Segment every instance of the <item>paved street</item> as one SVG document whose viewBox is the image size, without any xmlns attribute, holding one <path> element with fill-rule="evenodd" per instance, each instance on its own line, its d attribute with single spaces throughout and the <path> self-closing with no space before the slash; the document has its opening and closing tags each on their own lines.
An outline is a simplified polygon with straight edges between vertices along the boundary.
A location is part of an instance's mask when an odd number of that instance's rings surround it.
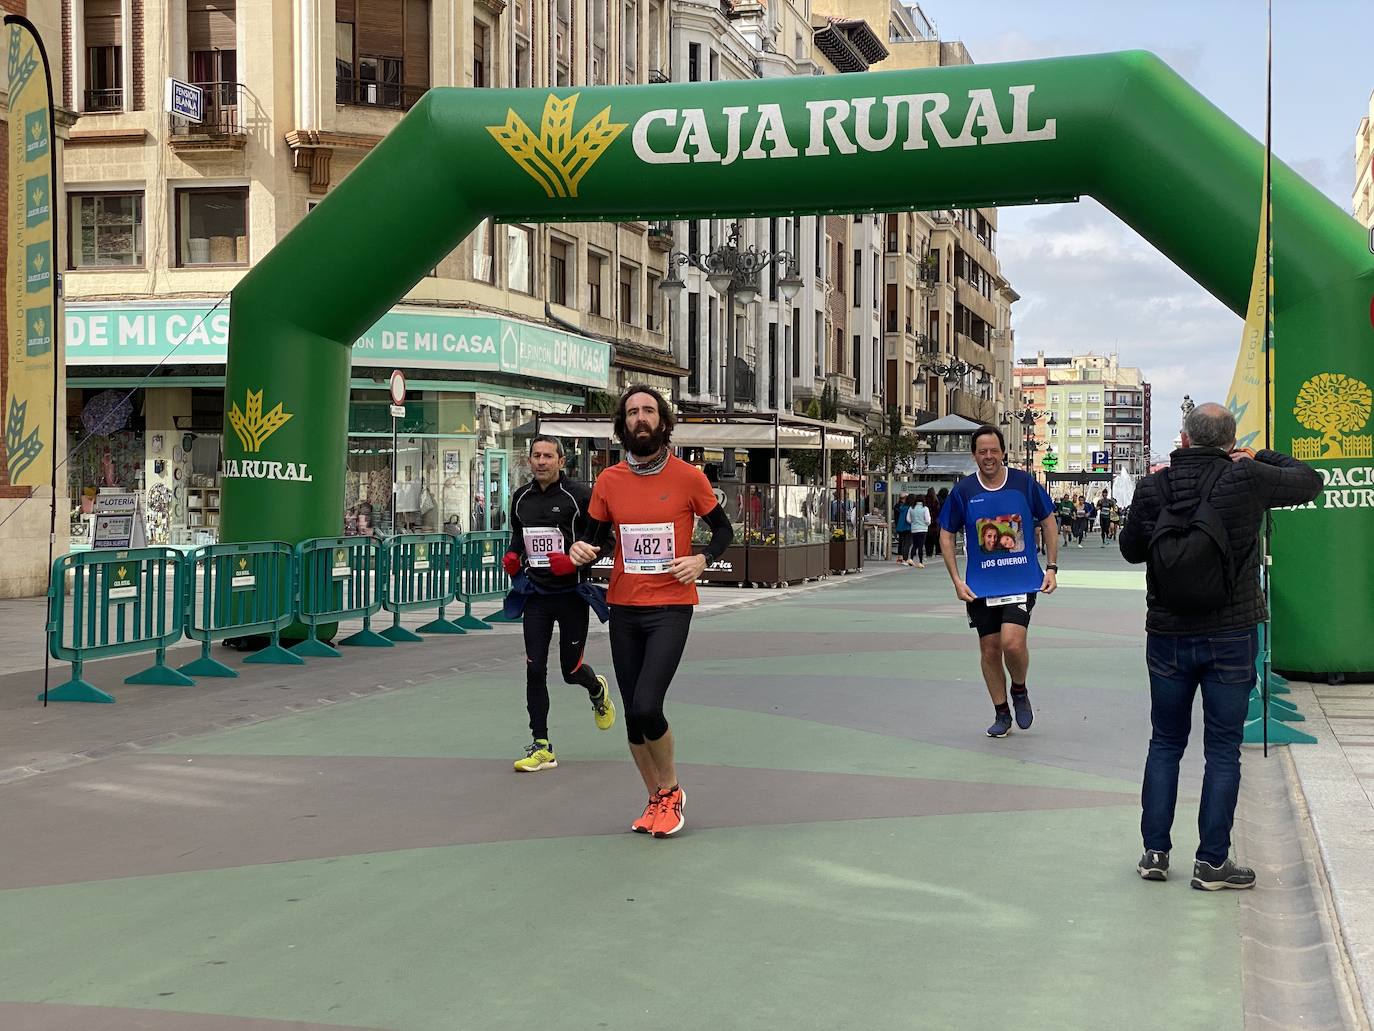
<svg viewBox="0 0 1374 1031">
<path fill-rule="evenodd" d="M 116 706 L 32 706 L 32 672 L 0 677 L 0 766 L 13 774 L 0 788 L 0 921 L 8 939 L 0 969 L 0 1026 L 10 1031 L 323 1028 L 456 1029 L 1088 1028 L 1141 1020 L 1161 1028 L 1356 1027 L 1309 840 L 1290 810 L 1284 758 L 1248 752 L 1238 845 L 1262 873 L 1256 892 L 1205 894 L 1188 889 L 1199 765 L 1190 755 L 1176 830 L 1174 879 L 1161 886 L 1136 878 L 1139 773 L 1148 735 L 1141 574 L 1096 545 L 1065 554 L 1062 592 L 1038 605 L 1032 630 L 1034 729 L 997 742 L 982 735 L 992 713 L 977 668 L 975 640 L 939 566 L 876 572 L 811 589 L 738 594 L 700 615 L 668 706 L 688 796 L 686 832 L 659 842 L 627 832 L 643 800 L 620 730 L 598 733 L 580 691 L 555 684 L 551 728 L 561 767 L 528 777 L 510 771 L 525 739 L 522 657 L 515 628 L 287 670 L 246 667 L 241 681 L 182 689 L 129 688 L 94 665 L 121 700 Z M 588 660 L 610 673 L 604 631 L 594 636 Z"/>
</svg>

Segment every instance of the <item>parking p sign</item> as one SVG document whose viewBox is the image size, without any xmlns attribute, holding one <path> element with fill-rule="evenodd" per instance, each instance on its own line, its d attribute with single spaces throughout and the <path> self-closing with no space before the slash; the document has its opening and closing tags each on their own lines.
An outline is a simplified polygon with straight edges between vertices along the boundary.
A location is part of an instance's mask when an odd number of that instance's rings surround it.
<svg viewBox="0 0 1374 1031">
<path fill-rule="evenodd" d="M 188 119 L 193 122 L 203 121 L 204 111 L 204 94 L 202 88 L 169 77 L 166 81 L 165 107 L 168 113 Z"/>
</svg>

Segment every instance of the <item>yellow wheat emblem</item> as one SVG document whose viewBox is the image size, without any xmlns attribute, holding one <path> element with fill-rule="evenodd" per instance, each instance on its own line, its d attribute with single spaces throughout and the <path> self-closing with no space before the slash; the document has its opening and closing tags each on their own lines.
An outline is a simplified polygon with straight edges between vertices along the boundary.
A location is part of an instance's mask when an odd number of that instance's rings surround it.
<svg viewBox="0 0 1374 1031">
<path fill-rule="evenodd" d="M 246 412 L 240 410 L 236 402 L 232 405 L 228 418 L 246 452 L 259 453 L 263 442 L 293 416 L 285 412 L 280 402 L 265 415 L 262 410 L 263 390 L 255 392 L 248 390 L 246 402 Z"/>
<path fill-rule="evenodd" d="M 486 127 L 502 148 L 544 189 L 548 197 L 577 197 L 579 182 L 628 124 L 611 122 L 609 106 L 603 109 L 575 133 L 571 130 L 579 93 L 562 100 L 551 94 L 546 98 L 539 135 L 535 135 L 522 118 L 509 108 L 504 125 Z"/>
</svg>

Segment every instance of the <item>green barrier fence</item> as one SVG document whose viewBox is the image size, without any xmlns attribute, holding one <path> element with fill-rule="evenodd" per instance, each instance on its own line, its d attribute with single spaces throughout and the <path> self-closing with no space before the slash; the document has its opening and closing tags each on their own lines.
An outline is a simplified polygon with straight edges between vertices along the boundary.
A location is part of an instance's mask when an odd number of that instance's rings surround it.
<svg viewBox="0 0 1374 1031">
<path fill-rule="evenodd" d="M 484 620 L 472 615 L 472 602 L 503 597 L 510 588 L 510 580 L 500 562 L 509 535 L 503 531 L 482 531 L 464 534 L 460 556 L 457 598 L 464 606 L 464 615 L 456 621 L 459 626 L 471 630 L 491 630 L 490 620 Z"/>
<path fill-rule="evenodd" d="M 271 634 L 271 645 L 245 658 L 246 663 L 303 664 L 305 660 L 280 645 L 280 632 L 294 620 L 296 588 L 296 570 L 293 547 L 282 542 L 254 542 L 250 543 L 209 545 L 194 550 L 186 556 L 188 591 L 186 636 L 202 643 L 202 657 L 179 668 L 190 676 L 236 677 L 238 672 L 210 657 L 211 642 L 225 638 Z"/>
<path fill-rule="evenodd" d="M 456 564 L 461 539 L 445 533 L 399 534 L 386 539 L 382 547 L 384 578 L 382 607 L 393 614 L 393 624 L 381 632 L 381 636 L 392 642 L 419 642 L 422 637 L 400 625 L 400 612 L 438 607 L 438 618 L 418 628 L 421 633 L 462 634 L 466 632 L 463 627 L 445 617 L 445 607 L 454 601 L 457 583 Z"/>
<path fill-rule="evenodd" d="M 162 546 L 130 550 L 90 552 L 66 555 L 54 562 L 49 591 L 49 621 L 47 627 L 50 652 L 54 658 L 72 663 L 71 679 L 46 693 L 50 701 L 113 703 L 115 698 L 82 678 L 85 661 L 155 651 L 154 665 L 125 679 L 126 684 L 189 686 L 194 681 L 165 665 L 165 649 L 183 636 L 182 616 L 185 593 L 185 569 L 180 551 Z M 65 590 L 68 573 L 73 579 L 70 599 Z"/>
<path fill-rule="evenodd" d="M 371 617 L 381 609 L 382 561 L 382 543 L 374 537 L 344 537 L 313 538 L 298 545 L 294 552 L 298 576 L 297 619 L 308 628 L 308 636 L 289 650 L 301 657 L 342 657 L 342 652 L 320 640 L 320 628 L 346 619 L 362 617 L 363 630 L 340 641 L 341 645 L 391 647 L 393 643 L 371 629 Z"/>
</svg>

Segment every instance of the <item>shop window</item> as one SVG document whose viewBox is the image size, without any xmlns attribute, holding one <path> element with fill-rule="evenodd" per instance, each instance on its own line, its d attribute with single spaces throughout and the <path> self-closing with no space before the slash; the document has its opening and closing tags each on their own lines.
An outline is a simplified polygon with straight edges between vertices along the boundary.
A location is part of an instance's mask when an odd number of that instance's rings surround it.
<svg viewBox="0 0 1374 1031">
<path fill-rule="evenodd" d="M 495 283 L 492 221 L 488 219 L 481 222 L 472 235 L 472 277 L 474 281 L 491 284 Z"/>
<path fill-rule="evenodd" d="M 602 295 L 604 258 L 589 249 L 587 263 L 588 313 L 600 316 L 603 315 Z"/>
<path fill-rule="evenodd" d="M 144 242 L 143 193 L 122 193 L 69 194 L 71 236 L 68 249 L 72 269 L 115 267 L 142 267 L 145 261 Z"/>
<path fill-rule="evenodd" d="M 430 0 L 336 0 L 336 99 L 338 103 L 409 109 L 430 86 Z"/>
<path fill-rule="evenodd" d="M 524 226 L 508 225 L 506 242 L 507 252 L 507 281 L 509 289 L 526 294 L 533 294 L 534 290 L 531 254 L 532 250 L 532 230 Z"/>
<path fill-rule="evenodd" d="M 549 299 L 551 303 L 568 306 L 568 287 L 571 269 L 570 246 L 567 242 L 551 238 L 549 246 Z"/>
<path fill-rule="evenodd" d="M 224 266 L 247 265 L 249 258 L 247 220 L 248 187 L 222 189 L 182 189 L 176 191 L 176 213 L 177 267 L 214 265 Z"/>
</svg>

